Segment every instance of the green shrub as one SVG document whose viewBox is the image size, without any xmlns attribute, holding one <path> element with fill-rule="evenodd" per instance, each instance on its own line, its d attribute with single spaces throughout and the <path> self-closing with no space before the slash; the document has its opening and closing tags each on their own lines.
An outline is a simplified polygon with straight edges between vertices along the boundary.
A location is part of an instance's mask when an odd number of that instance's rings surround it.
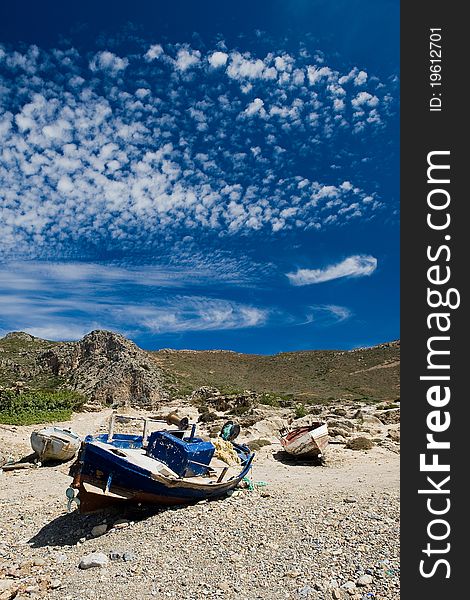
<svg viewBox="0 0 470 600">
<path fill-rule="evenodd" d="M 85 398 L 76 392 L 68 391 L 55 391 L 40 390 L 36 391 L 31 391 L 20 394 L 9 391 L 1 392 L 0 397 L 0 423 L 15 425 L 26 425 L 66 420 L 70 419 L 72 412 L 79 410 L 85 401 Z"/>
<path fill-rule="evenodd" d="M 263 393 L 260 397 L 259 401 L 261 404 L 276 407 L 280 406 L 279 405 L 279 401 L 277 397 L 273 394 L 267 393 Z"/>
<path fill-rule="evenodd" d="M 215 421 L 218 417 L 216 413 L 210 411 L 206 411 L 199 415 L 198 422 L 202 423 L 206 423 Z"/>
<path fill-rule="evenodd" d="M 297 404 L 295 408 L 295 419 L 304 417 L 308 414 L 307 413 L 305 406 L 302 404 Z"/>
<path fill-rule="evenodd" d="M 374 447 L 374 442 L 368 438 L 361 436 L 359 437 L 352 438 L 347 442 L 346 447 L 353 450 L 368 450 Z"/>
</svg>

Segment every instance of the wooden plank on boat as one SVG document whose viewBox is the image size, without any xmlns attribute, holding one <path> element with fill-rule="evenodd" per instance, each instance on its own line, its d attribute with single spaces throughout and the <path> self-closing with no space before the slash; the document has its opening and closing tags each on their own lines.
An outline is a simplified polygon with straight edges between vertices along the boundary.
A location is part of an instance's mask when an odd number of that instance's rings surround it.
<svg viewBox="0 0 470 600">
<path fill-rule="evenodd" d="M 1 467 L 0 466 L 0 470 L 6 471 L 10 471 L 24 469 L 29 469 L 33 467 L 34 467 L 34 465 L 30 463 L 9 463 L 11 464 L 6 464 Z"/>
<path fill-rule="evenodd" d="M 110 498 L 123 499 L 129 499 L 133 498 L 134 494 L 123 490 L 116 491 L 106 491 L 101 488 L 89 482 L 82 482 L 83 487 L 85 492 L 93 494 L 98 495 L 106 496 Z"/>
</svg>

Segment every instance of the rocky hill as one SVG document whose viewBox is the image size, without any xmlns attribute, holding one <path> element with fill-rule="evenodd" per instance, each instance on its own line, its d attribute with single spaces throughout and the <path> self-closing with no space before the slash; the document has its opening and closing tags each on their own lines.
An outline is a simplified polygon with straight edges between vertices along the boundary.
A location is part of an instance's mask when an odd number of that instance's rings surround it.
<svg viewBox="0 0 470 600">
<path fill-rule="evenodd" d="M 238 394 L 250 389 L 259 394 L 264 403 L 327 403 L 340 401 L 389 402 L 399 399 L 399 342 L 390 342 L 379 346 L 351 351 L 306 351 L 283 353 L 271 356 L 250 355 L 226 351 L 161 350 L 152 353 L 141 349 L 123 336 L 107 331 L 93 331 L 77 342 L 54 342 L 43 340 L 22 332 L 13 332 L 0 339 L 0 388 L 21 391 L 27 389 L 73 389 L 86 396 L 89 407 L 104 405 L 130 405 L 153 408 L 169 397 L 189 396 L 195 389 L 205 386 L 218 388 L 223 394 Z"/>
<path fill-rule="evenodd" d="M 87 398 L 89 406 L 98 405 L 127 405 L 131 404 L 144 407 L 155 407 L 158 402 L 167 398 L 167 393 L 162 370 L 149 356 L 149 354 L 121 335 L 106 331 L 93 331 L 77 342 L 54 343 L 42 340 L 21 332 L 15 332 L 7 335 L 0 342 L 0 382 L 5 387 L 12 387 L 16 389 L 53 389 L 62 388 L 75 390 L 81 393 Z"/>
</svg>

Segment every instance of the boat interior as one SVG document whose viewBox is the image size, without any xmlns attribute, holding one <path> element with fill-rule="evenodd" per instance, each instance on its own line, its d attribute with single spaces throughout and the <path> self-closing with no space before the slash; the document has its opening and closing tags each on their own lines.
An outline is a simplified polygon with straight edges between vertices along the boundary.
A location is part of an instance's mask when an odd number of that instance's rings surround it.
<svg viewBox="0 0 470 600">
<path fill-rule="evenodd" d="M 133 448 L 117 447 L 113 444 L 102 441 L 95 441 L 94 445 L 105 451 L 115 455 L 124 460 L 128 461 L 130 465 L 135 465 L 149 472 L 148 474 L 175 480 L 183 480 L 189 482 L 209 484 L 219 483 L 227 481 L 239 475 L 240 470 L 240 465 L 233 466 L 214 456 L 207 465 L 207 471 L 203 476 L 181 477 L 162 462 L 155 458 L 147 454 L 147 450 L 143 448 Z"/>
</svg>

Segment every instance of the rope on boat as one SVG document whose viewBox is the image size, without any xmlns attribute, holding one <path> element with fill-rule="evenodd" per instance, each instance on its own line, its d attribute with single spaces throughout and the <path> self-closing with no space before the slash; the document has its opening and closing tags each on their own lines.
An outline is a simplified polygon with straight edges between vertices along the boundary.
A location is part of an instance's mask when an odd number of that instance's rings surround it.
<svg viewBox="0 0 470 600">
<path fill-rule="evenodd" d="M 251 473 L 243 478 L 242 481 L 247 485 L 247 489 L 250 491 L 255 491 L 253 490 L 260 488 L 265 487 L 269 484 L 268 483 L 264 481 L 257 481 L 255 482 Z"/>
<path fill-rule="evenodd" d="M 228 465 L 240 465 L 240 459 L 238 455 L 231 442 L 225 440 L 220 437 L 213 440 L 212 442 L 215 447 L 215 456 L 224 462 Z"/>
</svg>

